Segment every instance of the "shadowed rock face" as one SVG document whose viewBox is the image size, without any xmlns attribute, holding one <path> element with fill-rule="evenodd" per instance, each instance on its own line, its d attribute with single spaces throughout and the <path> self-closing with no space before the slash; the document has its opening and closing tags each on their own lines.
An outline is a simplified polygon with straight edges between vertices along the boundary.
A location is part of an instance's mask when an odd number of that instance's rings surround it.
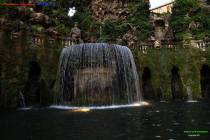
<svg viewBox="0 0 210 140">
<path fill-rule="evenodd" d="M 93 0 L 91 3 L 90 7 L 92 12 L 93 18 L 96 20 L 103 21 L 107 19 L 108 18 L 112 20 L 126 19 L 126 18 L 129 14 L 129 10 L 125 0 L 121 1 L 117 0 Z"/>
<path fill-rule="evenodd" d="M 136 68 L 131 51 L 125 46 L 113 45 L 98 43 L 94 44 L 93 43 L 89 44 L 83 44 L 71 46 L 67 48 L 64 48 L 61 54 L 58 75 L 57 79 L 58 95 L 56 99 L 60 103 L 65 104 L 88 105 L 101 105 L 122 104 L 135 102 L 140 100 L 140 91 L 138 77 L 136 70 Z"/>
<path fill-rule="evenodd" d="M 207 65 L 203 65 L 201 69 L 201 87 L 202 97 L 205 99 L 210 99 L 210 67 Z"/>
<path fill-rule="evenodd" d="M 31 61 L 29 64 L 29 70 L 28 79 L 24 89 L 24 95 L 26 99 L 26 104 L 29 105 L 39 104 L 40 102 L 40 90 L 41 78 L 40 80 L 41 73 L 41 69 L 38 63 L 34 61 Z"/>
</svg>

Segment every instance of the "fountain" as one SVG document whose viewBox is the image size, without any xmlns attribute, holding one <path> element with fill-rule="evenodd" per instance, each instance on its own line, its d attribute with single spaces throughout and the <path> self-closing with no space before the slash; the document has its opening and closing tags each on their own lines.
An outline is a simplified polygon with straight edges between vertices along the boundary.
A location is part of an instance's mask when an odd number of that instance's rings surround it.
<svg viewBox="0 0 210 140">
<path fill-rule="evenodd" d="M 89 43 L 87 44 L 82 44 L 70 46 L 63 49 L 60 57 L 59 68 L 57 78 L 57 91 L 56 100 L 57 104 L 67 105 L 86 106 L 98 106 L 119 105 L 130 104 L 141 101 L 139 82 L 138 76 L 135 65 L 133 56 L 131 52 L 127 47 L 118 45 L 113 45 L 102 43 Z"/>
</svg>

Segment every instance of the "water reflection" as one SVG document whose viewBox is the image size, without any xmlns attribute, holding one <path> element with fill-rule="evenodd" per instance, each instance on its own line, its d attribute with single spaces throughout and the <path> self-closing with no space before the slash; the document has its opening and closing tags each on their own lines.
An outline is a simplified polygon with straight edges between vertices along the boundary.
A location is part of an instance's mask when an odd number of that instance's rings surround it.
<svg viewBox="0 0 210 140">
<path fill-rule="evenodd" d="M 210 131 L 210 120 L 209 116 L 210 104 L 199 102 L 194 104 L 182 103 L 153 103 L 149 106 L 134 107 L 102 110 L 92 110 L 87 113 L 79 112 L 75 112 L 67 110 L 54 109 L 50 108 L 46 109 L 35 109 L 24 111 L 16 110 L 18 111 L 11 111 L 1 112 L 0 119 L 0 130 L 2 139 L 14 139 L 18 138 L 34 140 L 44 139 L 59 140 L 67 140 L 71 139 L 76 140 L 102 140 L 149 140 L 157 139 L 166 140 L 183 140 L 191 139 L 184 134 L 184 131 L 189 129 Z M 210 139 L 210 135 L 204 137 L 198 137 L 198 139 L 206 140 Z M 155 111 L 159 110 L 158 113 Z"/>
</svg>

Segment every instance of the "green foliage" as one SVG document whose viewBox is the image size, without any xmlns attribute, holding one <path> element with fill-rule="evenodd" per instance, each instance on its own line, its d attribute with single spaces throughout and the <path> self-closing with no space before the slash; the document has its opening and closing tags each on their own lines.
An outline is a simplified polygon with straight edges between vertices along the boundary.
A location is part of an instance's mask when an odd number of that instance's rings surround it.
<svg viewBox="0 0 210 140">
<path fill-rule="evenodd" d="M 184 16 L 190 11 L 188 10 L 194 10 L 198 8 L 199 8 L 199 1 L 197 0 L 176 0 L 174 5 L 173 8 L 173 15 L 177 15 Z"/>
<path fill-rule="evenodd" d="M 126 32 L 128 30 L 128 26 L 126 22 L 120 21 L 116 21 L 106 20 L 104 24 L 102 26 L 102 31 L 101 31 L 102 33 L 98 41 L 99 42 L 109 42 L 116 43 L 116 40 L 120 38 L 122 38 L 122 37 Z"/>
<path fill-rule="evenodd" d="M 61 23 L 56 26 L 56 30 L 60 33 L 65 35 L 69 33 L 70 33 L 70 29 L 66 26 L 63 24 Z"/>
<path fill-rule="evenodd" d="M 41 8 L 41 12 L 50 17 L 50 25 L 56 28 L 58 32 L 65 35 L 69 33 L 71 29 L 74 25 L 74 21 L 79 23 L 79 27 L 82 31 L 87 32 L 91 32 L 88 34 L 95 34 L 96 38 L 100 41 L 110 41 L 116 43 L 118 39 L 122 38 L 123 34 L 125 34 L 128 30 L 128 24 L 129 24 L 137 29 L 136 32 L 137 38 L 140 40 L 144 40 L 148 38 L 151 34 L 153 30 L 149 22 L 149 3 L 144 0 L 128 1 L 129 8 L 130 14 L 126 20 L 122 21 L 109 21 L 109 19 L 102 24 L 92 18 L 92 13 L 89 7 L 91 3 L 91 0 L 73 0 L 69 1 L 63 0 L 51 0 L 57 3 L 58 7 L 53 8 L 45 6 Z M 35 32 L 40 33 L 42 29 L 39 24 L 33 23 L 32 30 Z M 68 9 L 75 6 L 76 10 L 76 14 L 72 17 L 68 17 Z M 9 19 L 14 20 L 21 18 L 17 16 L 20 14 L 8 14 Z M 19 12 L 16 7 L 10 7 L 6 9 L 13 13 Z M 102 28 L 102 34 L 99 39 L 100 25 Z M 23 21 L 30 26 L 31 23 L 24 19 Z M 40 0 L 40 2 L 51 1 L 49 0 Z M 15 2 L 24 2 L 21 0 L 16 0 Z M 41 25 L 45 28 L 49 28 L 45 25 Z"/>
<path fill-rule="evenodd" d="M 118 20 L 119 21 L 113 21 L 108 19 L 101 25 L 102 27 L 102 34 L 99 39 L 98 42 L 107 42 L 118 43 L 118 40 L 122 38 L 125 33 L 129 30 L 129 27 L 130 25 L 136 28 L 136 33 L 138 40 L 140 40 L 144 41 L 152 34 L 153 30 L 152 26 L 149 22 L 149 17 L 150 13 L 149 8 L 149 3 L 144 1 L 145 0 L 137 0 L 128 3 L 128 6 L 130 14 L 127 19 L 122 21 Z"/>
<path fill-rule="evenodd" d="M 52 11 L 52 15 L 51 13 L 50 18 L 52 21 L 53 25 L 57 30 L 59 33 L 67 35 L 65 34 L 70 33 L 70 28 L 72 28 L 74 23 L 72 19 L 68 16 L 66 11 L 64 10 L 66 9 L 55 9 L 53 10 Z"/>
<path fill-rule="evenodd" d="M 98 42 L 108 42 L 117 43 L 117 40 L 121 38 L 128 30 L 128 24 L 130 24 L 136 27 L 137 29 L 137 35 L 138 39 L 143 40 L 147 39 L 151 34 L 153 30 L 152 27 L 149 22 L 149 13 L 150 15 L 149 8 L 149 3 L 148 3 L 143 0 L 138 0 L 134 2 L 129 2 L 129 9 L 131 13 L 131 17 L 130 15 L 126 20 L 122 21 L 118 20 L 119 21 L 112 21 L 108 19 L 103 23 L 99 23 L 98 21 L 94 21 L 92 18 L 92 14 L 90 10 L 87 5 L 89 5 L 91 1 L 85 1 L 85 2 L 82 0 L 78 1 L 73 1 L 69 2 L 69 5 L 74 6 L 75 6 L 77 11 L 72 20 L 79 23 L 79 27 L 84 31 L 88 31 L 91 28 L 95 27 L 95 28 L 94 32 L 98 33 L 101 32 L 101 36 L 98 38 Z M 100 28 L 101 25 L 101 30 Z"/>
<path fill-rule="evenodd" d="M 84 10 L 78 10 L 73 17 L 73 21 L 78 22 L 81 29 L 84 30 L 88 30 L 91 26 L 92 24 L 96 24 L 95 23 L 92 18 L 91 11 L 87 8 L 82 9 Z"/>
<path fill-rule="evenodd" d="M 43 26 L 39 25 L 32 25 L 31 28 L 34 33 L 42 33 L 42 32 L 44 28 Z"/>
<path fill-rule="evenodd" d="M 149 8 L 149 3 L 148 3 L 143 0 L 137 0 L 137 1 L 130 3 L 131 16 L 128 17 L 128 22 L 132 24 L 132 25 L 136 27 L 137 31 L 137 36 L 139 40 L 144 40 L 148 38 L 151 34 L 153 30 L 152 26 L 149 22 L 149 17 L 150 13 Z"/>
<path fill-rule="evenodd" d="M 174 31 L 176 40 L 180 41 L 182 40 L 186 40 L 187 37 L 189 37 L 188 33 L 192 34 L 192 37 L 196 39 L 203 39 L 209 36 L 210 30 L 210 23 L 209 14 L 210 14 L 209 10 L 201 5 L 198 0 L 176 0 L 172 12 L 173 12 L 171 18 L 170 23 L 173 30 Z M 192 22 L 194 22 L 199 25 L 200 26 L 194 29 L 189 29 L 189 24 Z"/>
</svg>

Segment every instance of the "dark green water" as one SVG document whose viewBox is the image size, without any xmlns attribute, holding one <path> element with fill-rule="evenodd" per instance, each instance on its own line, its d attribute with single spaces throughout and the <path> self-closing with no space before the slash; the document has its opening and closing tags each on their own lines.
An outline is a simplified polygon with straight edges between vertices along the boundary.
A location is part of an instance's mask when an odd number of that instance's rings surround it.
<svg viewBox="0 0 210 140">
<path fill-rule="evenodd" d="M 0 134 L 1 140 L 52 140 L 128 140 L 167 140 L 189 140 L 193 139 L 200 140 L 210 140 L 210 135 L 209 133 L 201 137 L 189 137 L 183 132 L 189 130 L 206 131 L 210 132 L 210 103 L 179 103 L 154 103 L 150 106 L 146 106 L 129 108 L 102 110 L 94 110 L 85 113 L 79 112 L 73 112 L 70 110 L 42 109 L 35 109 L 22 111 L 20 110 L 13 110 L 0 112 Z"/>
</svg>

